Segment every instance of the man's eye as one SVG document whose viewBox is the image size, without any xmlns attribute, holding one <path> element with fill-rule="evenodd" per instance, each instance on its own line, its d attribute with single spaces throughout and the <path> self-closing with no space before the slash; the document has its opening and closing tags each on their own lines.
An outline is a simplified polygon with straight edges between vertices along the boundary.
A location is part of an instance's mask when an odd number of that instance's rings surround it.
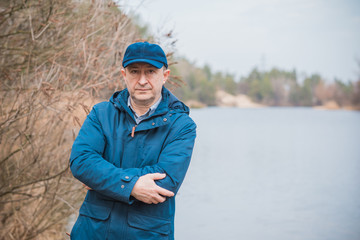
<svg viewBox="0 0 360 240">
<path fill-rule="evenodd" d="M 139 71 L 135 70 L 131 70 L 130 72 L 131 74 L 135 74 Z"/>
</svg>

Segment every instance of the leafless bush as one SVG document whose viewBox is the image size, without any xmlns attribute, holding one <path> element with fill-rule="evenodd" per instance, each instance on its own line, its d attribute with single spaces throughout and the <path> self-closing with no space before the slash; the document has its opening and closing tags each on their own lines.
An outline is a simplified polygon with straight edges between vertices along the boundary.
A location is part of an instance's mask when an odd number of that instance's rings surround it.
<svg viewBox="0 0 360 240">
<path fill-rule="evenodd" d="M 68 216 L 76 211 L 84 192 L 81 186 L 72 176 L 69 170 L 68 159 L 73 140 L 84 118 L 98 97 L 106 97 L 115 90 L 122 89 L 120 78 L 120 70 L 122 54 L 127 45 L 138 37 L 137 31 L 129 18 L 121 12 L 112 1 L 104 0 L 83 1 L 65 0 L 15 0 L 7 2 L 0 0 L 0 92 L 0 164 L 1 168 L 0 177 L 0 239 L 64 239 L 64 229 Z"/>
</svg>

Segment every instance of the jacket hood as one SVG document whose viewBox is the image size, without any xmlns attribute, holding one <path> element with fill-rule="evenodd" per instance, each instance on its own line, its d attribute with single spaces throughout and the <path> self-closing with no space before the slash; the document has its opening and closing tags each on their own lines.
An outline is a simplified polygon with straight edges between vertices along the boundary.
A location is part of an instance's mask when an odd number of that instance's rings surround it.
<svg viewBox="0 0 360 240">
<path fill-rule="evenodd" d="M 156 112 L 167 112 L 171 110 L 178 112 L 189 114 L 190 111 L 189 108 L 167 89 L 168 88 L 163 87 L 162 90 L 162 98 L 161 102 L 156 110 Z M 124 110 L 128 109 L 127 103 L 129 95 L 127 88 L 123 89 L 125 90 L 119 91 L 114 93 L 109 100 L 111 103 L 115 104 L 119 107 Z"/>
</svg>

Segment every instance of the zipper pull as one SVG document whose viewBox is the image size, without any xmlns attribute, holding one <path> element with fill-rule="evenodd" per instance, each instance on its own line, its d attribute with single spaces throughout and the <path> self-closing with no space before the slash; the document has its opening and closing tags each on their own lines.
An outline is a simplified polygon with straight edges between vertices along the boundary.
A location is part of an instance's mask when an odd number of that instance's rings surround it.
<svg viewBox="0 0 360 240">
<path fill-rule="evenodd" d="M 134 125 L 132 129 L 131 136 L 132 137 L 134 137 L 135 129 L 137 126 L 138 125 Z"/>
</svg>

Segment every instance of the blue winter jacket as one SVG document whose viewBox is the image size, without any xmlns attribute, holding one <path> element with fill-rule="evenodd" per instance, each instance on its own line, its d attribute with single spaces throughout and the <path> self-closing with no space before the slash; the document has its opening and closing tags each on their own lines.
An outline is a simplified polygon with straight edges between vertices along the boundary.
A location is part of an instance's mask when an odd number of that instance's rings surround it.
<svg viewBox="0 0 360 240">
<path fill-rule="evenodd" d="M 157 204 L 146 204 L 130 196 L 133 187 L 140 176 L 150 173 L 166 173 L 166 178 L 156 181 L 157 185 L 171 191 L 176 194 L 184 178 L 189 165 L 196 135 L 196 125 L 188 115 L 190 110 L 163 86 L 162 93 L 162 100 L 154 113 L 137 125 L 132 112 L 127 105 L 127 100 L 129 96 L 127 89 L 115 93 L 108 102 L 103 102 L 95 105 L 85 121 L 73 145 L 70 160 L 71 171 L 76 178 L 94 190 L 88 192 L 79 212 L 79 216 L 71 232 L 71 239 L 79 239 L 83 240 L 100 239 L 132 240 L 141 239 L 151 240 L 174 239 L 174 227 L 175 197 L 168 198 L 165 202 Z M 135 130 L 132 135 L 133 126 Z"/>
</svg>

